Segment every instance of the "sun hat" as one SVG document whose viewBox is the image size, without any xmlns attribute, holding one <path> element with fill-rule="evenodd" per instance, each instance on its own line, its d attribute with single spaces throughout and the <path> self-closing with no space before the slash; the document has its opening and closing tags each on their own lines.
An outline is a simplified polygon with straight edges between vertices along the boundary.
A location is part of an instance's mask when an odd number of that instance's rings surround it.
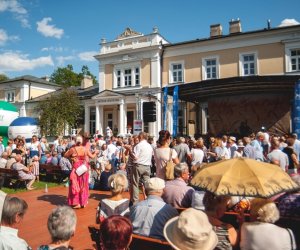
<svg viewBox="0 0 300 250">
<path fill-rule="evenodd" d="M 240 148 L 241 148 L 245 147 L 243 143 L 244 142 L 239 142 L 237 146 Z"/>
<path fill-rule="evenodd" d="M 232 136 L 230 136 L 229 139 L 235 142 L 236 142 L 236 137 Z"/>
<path fill-rule="evenodd" d="M 152 177 L 154 178 L 151 178 L 147 181 L 145 183 L 145 189 L 148 191 L 163 190 L 165 187 L 165 181 L 163 179 L 156 177 Z"/>
<path fill-rule="evenodd" d="M 199 210 L 193 208 L 189 208 L 184 211 L 178 216 L 171 219 L 167 222 L 164 228 L 164 235 L 166 239 L 171 245 L 175 250 L 210 250 L 214 249 L 218 242 L 218 238 L 212 227 L 212 226 L 209 222 L 207 215 L 203 212 Z"/>
</svg>

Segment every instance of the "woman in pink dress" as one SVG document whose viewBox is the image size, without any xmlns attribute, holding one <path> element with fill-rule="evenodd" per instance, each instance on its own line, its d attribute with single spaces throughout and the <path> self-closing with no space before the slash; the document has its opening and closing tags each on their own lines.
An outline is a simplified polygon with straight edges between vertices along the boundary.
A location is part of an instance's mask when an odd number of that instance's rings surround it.
<svg viewBox="0 0 300 250">
<path fill-rule="evenodd" d="M 82 136 L 76 136 L 76 145 L 68 150 L 65 154 L 65 157 L 72 159 L 72 163 L 73 167 L 70 176 L 69 191 L 68 200 L 68 204 L 74 208 L 83 208 L 87 205 L 88 201 L 89 193 L 89 186 L 88 182 L 89 178 L 89 170 L 79 176 L 75 171 L 84 163 L 88 168 L 89 166 L 88 158 L 95 158 L 98 152 L 96 151 L 93 153 L 86 149 L 86 147 L 82 145 L 83 141 Z"/>
</svg>

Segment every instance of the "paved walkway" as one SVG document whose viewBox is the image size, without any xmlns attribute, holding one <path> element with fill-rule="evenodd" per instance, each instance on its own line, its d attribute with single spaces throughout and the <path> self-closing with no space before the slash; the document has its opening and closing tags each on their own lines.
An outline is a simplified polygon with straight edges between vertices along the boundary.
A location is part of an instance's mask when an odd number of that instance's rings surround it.
<svg viewBox="0 0 300 250">
<path fill-rule="evenodd" d="M 29 207 L 19 230 L 19 236 L 27 241 L 28 244 L 35 250 L 40 244 L 48 244 L 51 240 L 47 228 L 47 219 L 50 211 L 58 205 L 62 205 L 67 204 L 67 198 L 68 188 L 60 186 L 58 187 L 49 188 L 47 193 L 42 190 L 35 190 L 16 194 L 14 195 L 24 199 L 28 203 Z M 71 245 L 74 249 L 79 250 L 96 249 L 94 241 L 92 241 L 88 226 L 95 224 L 96 209 L 100 200 L 110 195 L 110 192 L 94 191 L 90 191 L 89 203 L 87 207 L 83 209 L 75 210 L 78 218 L 77 226 L 75 234 L 71 241 Z M 129 197 L 129 193 L 125 193 L 125 197 Z"/>
</svg>

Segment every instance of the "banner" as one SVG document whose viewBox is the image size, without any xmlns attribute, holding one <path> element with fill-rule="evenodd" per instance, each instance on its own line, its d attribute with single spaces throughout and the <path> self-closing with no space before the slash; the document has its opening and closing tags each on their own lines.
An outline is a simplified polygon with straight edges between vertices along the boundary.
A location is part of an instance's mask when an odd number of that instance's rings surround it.
<svg viewBox="0 0 300 250">
<path fill-rule="evenodd" d="M 295 133 L 299 136 L 297 137 L 300 138 L 300 80 L 298 80 L 295 85 L 295 86 L 294 105 L 292 113 L 292 117 L 293 131 Z"/>
<path fill-rule="evenodd" d="M 143 131 L 143 121 L 141 120 L 134 120 L 133 127 L 133 133 L 134 135 L 138 135 L 139 133 Z"/>
<path fill-rule="evenodd" d="M 173 134 L 173 138 L 177 136 L 178 118 L 178 93 L 179 89 L 178 86 L 175 86 L 173 93 Z"/>
<path fill-rule="evenodd" d="M 167 128 L 167 115 L 168 99 L 168 87 L 165 87 L 163 97 L 163 105 L 164 103 L 163 110 L 163 130 L 166 130 Z"/>
</svg>

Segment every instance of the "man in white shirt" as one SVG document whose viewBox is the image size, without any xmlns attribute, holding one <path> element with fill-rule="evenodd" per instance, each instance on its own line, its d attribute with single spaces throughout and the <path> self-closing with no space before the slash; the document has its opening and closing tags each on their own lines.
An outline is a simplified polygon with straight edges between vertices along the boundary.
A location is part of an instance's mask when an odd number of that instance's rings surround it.
<svg viewBox="0 0 300 250">
<path fill-rule="evenodd" d="M 0 168 L 6 168 L 7 160 L 8 160 L 8 156 L 7 152 L 3 152 L 0 159 Z"/>
<path fill-rule="evenodd" d="M 280 166 L 282 170 L 287 172 L 288 168 L 289 162 L 287 154 L 286 154 L 279 149 L 280 143 L 278 140 L 272 140 L 271 144 L 271 148 L 272 150 L 267 156 L 268 161 L 272 163 Z"/>
<path fill-rule="evenodd" d="M 116 157 L 118 153 L 119 150 L 118 149 L 114 143 L 113 145 L 113 141 L 110 139 L 108 143 L 109 143 L 107 147 L 107 157 L 111 164 L 113 168 L 113 170 L 114 174 L 117 170 L 117 157 Z"/>
<path fill-rule="evenodd" d="M 146 133 L 144 132 L 140 132 L 139 137 L 139 141 L 140 141 L 134 148 L 135 161 L 132 170 L 132 191 L 131 200 L 133 204 L 136 204 L 139 200 L 139 184 L 141 180 L 144 184 L 149 178 L 150 180 L 152 157 L 153 153 L 153 149 L 151 145 L 147 142 L 148 137 Z"/>
</svg>

